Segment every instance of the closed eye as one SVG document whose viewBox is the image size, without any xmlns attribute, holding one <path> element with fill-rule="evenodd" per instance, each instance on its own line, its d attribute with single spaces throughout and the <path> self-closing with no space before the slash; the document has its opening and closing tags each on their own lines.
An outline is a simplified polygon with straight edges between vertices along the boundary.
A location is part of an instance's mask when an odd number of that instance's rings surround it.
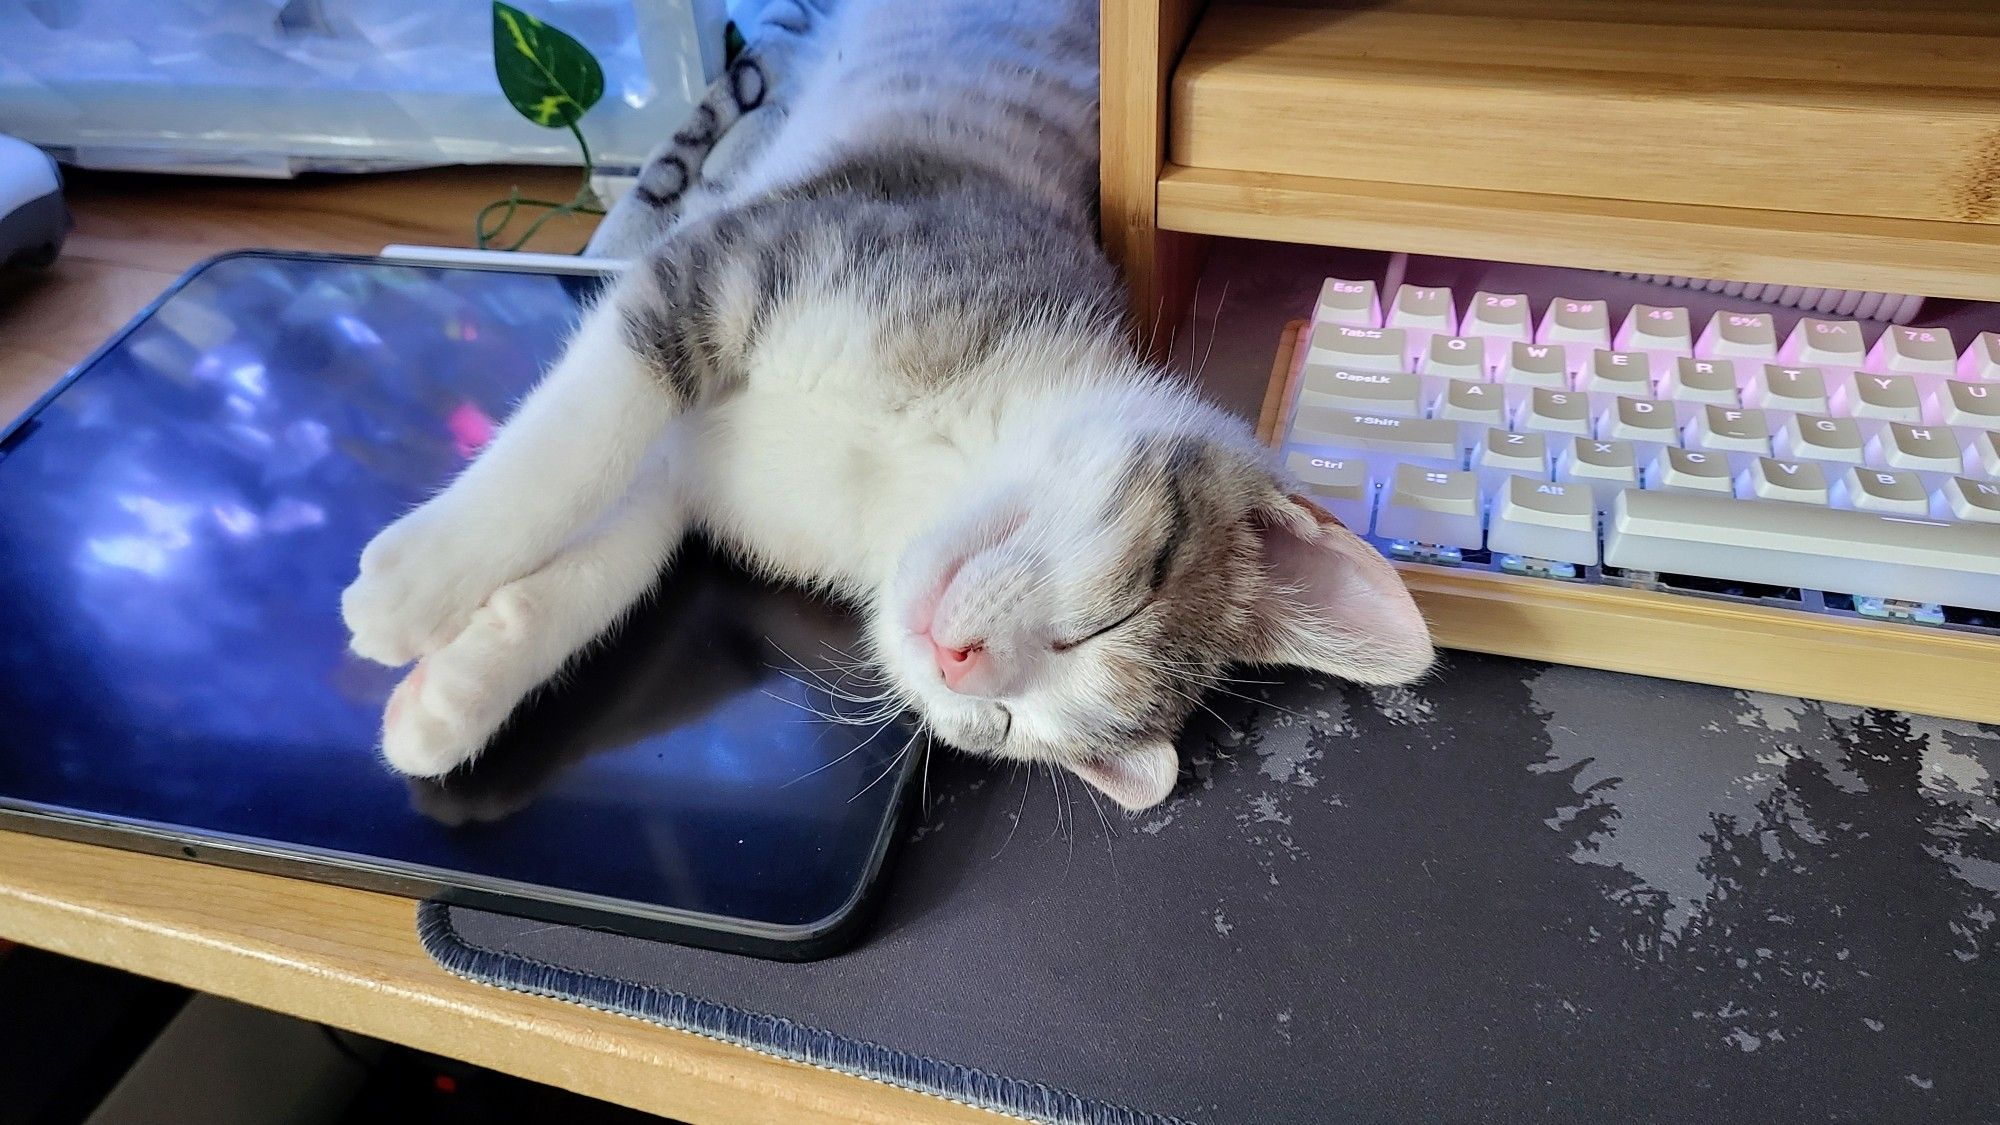
<svg viewBox="0 0 2000 1125">
<path fill-rule="evenodd" d="M 1051 649 L 1056 652 L 1066 652 L 1107 634 L 1125 625 L 1154 603 L 1155 597 L 1148 596 L 1127 613 L 1105 625 L 1075 639 L 1054 641 L 1051 645 Z"/>
</svg>

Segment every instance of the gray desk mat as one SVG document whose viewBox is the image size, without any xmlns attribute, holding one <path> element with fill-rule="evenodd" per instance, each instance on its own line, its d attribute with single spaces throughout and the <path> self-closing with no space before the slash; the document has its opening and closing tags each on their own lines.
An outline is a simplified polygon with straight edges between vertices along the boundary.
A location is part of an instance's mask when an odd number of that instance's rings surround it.
<svg viewBox="0 0 2000 1125">
<path fill-rule="evenodd" d="M 1297 677 L 1239 686 L 1187 733 L 1183 787 L 1148 815 L 1102 818 L 1078 787 L 940 752 L 930 764 L 928 812 L 911 831 L 881 916 L 857 950 L 817 964 L 777 964 L 427 903 L 419 921 L 427 947 L 448 969 L 499 985 L 562 997 L 1036 1120 L 1254 1122 L 1541 1120 L 2000 1121 L 2000 803 L 2000 729 L 1582 670 L 1457 654 L 1416 689 L 1366 690 Z"/>
</svg>

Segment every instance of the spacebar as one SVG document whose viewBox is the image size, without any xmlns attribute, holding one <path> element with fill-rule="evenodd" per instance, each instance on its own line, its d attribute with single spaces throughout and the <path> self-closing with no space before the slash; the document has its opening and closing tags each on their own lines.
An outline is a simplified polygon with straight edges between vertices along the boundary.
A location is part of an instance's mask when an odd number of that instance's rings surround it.
<svg viewBox="0 0 2000 1125">
<path fill-rule="evenodd" d="M 1683 493 L 1627 491 L 1617 495 L 1605 533 L 1604 562 L 1615 567 L 2000 611 L 2000 525 L 1947 522 L 1816 507 L 1782 501 L 1748 501 Z"/>
</svg>

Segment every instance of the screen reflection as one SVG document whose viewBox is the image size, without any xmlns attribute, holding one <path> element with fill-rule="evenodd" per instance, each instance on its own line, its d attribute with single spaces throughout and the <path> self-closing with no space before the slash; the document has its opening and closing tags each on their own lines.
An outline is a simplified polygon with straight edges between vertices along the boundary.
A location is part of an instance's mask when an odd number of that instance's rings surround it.
<svg viewBox="0 0 2000 1125">
<path fill-rule="evenodd" d="M 591 279 L 246 253 L 203 268 L 14 433 L 0 466 L 0 801 L 563 888 L 571 892 L 783 925 L 810 924 L 840 909 L 871 862 L 879 828 L 908 767 L 909 731 L 825 721 L 862 707 L 836 698 L 856 635 L 847 616 L 794 592 L 764 585 L 692 545 L 627 628 L 525 708 L 480 762 L 440 783 L 405 783 L 375 755 L 377 717 L 397 674 L 347 655 L 337 599 L 367 538 L 454 474 L 557 352 Z"/>
</svg>

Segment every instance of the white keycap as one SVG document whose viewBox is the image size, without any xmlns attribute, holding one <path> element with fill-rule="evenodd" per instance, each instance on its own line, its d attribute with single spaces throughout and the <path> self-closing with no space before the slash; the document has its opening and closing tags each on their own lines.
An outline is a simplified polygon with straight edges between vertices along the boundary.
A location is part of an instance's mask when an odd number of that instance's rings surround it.
<svg viewBox="0 0 2000 1125">
<path fill-rule="evenodd" d="M 1754 409 L 1743 409 L 1709 404 L 1702 406 L 1686 428 L 1684 445 L 1690 449 L 1729 453 L 1764 455 L 1770 453 L 1770 433 L 1764 412 Z"/>
<path fill-rule="evenodd" d="M 1341 366 L 1381 372 L 1401 372 L 1407 365 L 1405 333 L 1400 329 L 1365 328 L 1334 324 L 1314 328 L 1307 361 L 1329 366 Z"/>
<path fill-rule="evenodd" d="M 1621 395 L 1599 416 L 1598 437 L 1608 440 L 1622 440 L 1651 445 L 1672 445 L 1678 442 L 1678 420 L 1671 404 L 1658 400 Z"/>
<path fill-rule="evenodd" d="M 1496 553 L 1511 554 L 1588 566 L 1598 562 L 1597 502 L 1588 488 L 1516 477 L 1507 480 L 1495 493 L 1492 524 L 1488 537 L 1488 549 Z"/>
<path fill-rule="evenodd" d="M 1542 317 L 1536 336 L 1537 342 L 1562 345 L 1570 350 L 1574 363 L 1593 349 L 1609 349 L 1611 340 L 1606 302 L 1602 300 L 1582 300 L 1558 297 L 1550 301 Z"/>
<path fill-rule="evenodd" d="M 1302 372 L 1299 402 L 1303 405 L 1414 417 L 1422 417 L 1420 379 L 1413 374 L 1363 370 L 1308 362 Z"/>
<path fill-rule="evenodd" d="M 1351 529 L 1367 529 L 1372 519 L 1373 487 L 1366 464 L 1360 457 L 1329 458 L 1293 451 L 1287 458 L 1287 467 L 1306 487 L 1314 499 Z"/>
<path fill-rule="evenodd" d="M 1328 278 L 1323 283 L 1313 317 L 1315 329 L 1322 325 L 1342 325 L 1365 328 L 1376 328 L 1383 325 L 1375 282 Z"/>
<path fill-rule="evenodd" d="M 1866 442 L 1859 426 L 1853 419 L 1806 415 L 1800 414 L 1786 419 L 1775 437 L 1774 450 L 1780 458 L 1859 465 L 1865 462 Z"/>
<path fill-rule="evenodd" d="M 1661 396 L 1677 402 L 1734 406 L 1741 402 L 1735 362 L 1727 360 L 1700 360 L 1682 357 L 1675 360 L 1661 382 Z"/>
<path fill-rule="evenodd" d="M 1920 478 L 1912 472 L 1862 467 L 1849 467 L 1837 481 L 1833 489 L 1833 501 L 1836 506 L 1886 514 L 1922 517 L 1929 515 L 1929 498 Z"/>
<path fill-rule="evenodd" d="M 1763 409 L 1814 414 L 1829 413 L 1829 401 L 1825 376 L 1820 368 L 1769 364 L 1763 366 L 1752 378 L 1745 392 L 1746 404 Z"/>
<path fill-rule="evenodd" d="M 1927 421 L 1944 425 L 1974 427 L 1991 430 L 2000 429 L 2000 385 L 1960 379 L 1943 380 L 1927 397 Z"/>
<path fill-rule="evenodd" d="M 1861 418 L 1888 421 L 1919 422 L 1924 417 L 1921 389 L 1916 380 L 1907 375 L 1855 372 L 1850 377 L 1836 384 L 1833 399 L 1834 412 Z"/>
<path fill-rule="evenodd" d="M 1429 334 L 1438 333 L 1449 335 L 1457 332 L 1458 320 L 1454 297 L 1450 289 L 1422 287 L 1407 285 L 1400 286 L 1386 317 L 1386 326 Z"/>
<path fill-rule="evenodd" d="M 1777 350 L 1774 319 L 1771 314 L 1718 311 L 1712 315 L 1696 345 L 1695 354 L 1700 359 L 1742 359 L 1763 360 L 1775 357 Z"/>
<path fill-rule="evenodd" d="M 1991 480 L 2000 480 L 2000 434 L 1992 431 L 1971 431 L 1968 438 L 1964 466 L 1966 475 Z"/>
<path fill-rule="evenodd" d="M 1514 342 L 1525 342 L 1531 339 L 1528 298 L 1523 294 L 1510 294 L 1482 291 L 1475 293 L 1464 314 L 1460 330 L 1460 335 L 1482 337 L 1486 342 L 1489 365 L 1497 369 L 1506 357 L 1509 345 Z"/>
<path fill-rule="evenodd" d="M 1784 460 L 1766 457 L 1757 459 L 1739 476 L 1738 493 L 1746 499 L 1779 500 L 1820 505 L 1830 503 L 1829 487 L 1822 466 L 1813 462 Z"/>
<path fill-rule="evenodd" d="M 1678 356 L 1692 355 L 1692 339 L 1689 313 L 1686 308 L 1636 304 L 1631 307 L 1615 338 L 1617 349 L 1668 353 Z"/>
<path fill-rule="evenodd" d="M 1648 470 L 1645 482 L 1647 488 L 1682 491 L 1693 491 L 1732 495 L 1734 490 L 1731 468 L 1727 456 L 1720 454 L 1669 447 L 1659 451 Z"/>
<path fill-rule="evenodd" d="M 1869 370 L 1894 373 L 1950 375 L 1956 372 L 1959 357 L 1949 331 L 1941 328 L 1913 328 L 1890 325 L 1878 339 L 1868 355 L 1867 364 Z"/>
<path fill-rule="evenodd" d="M 1644 353 L 1615 351 L 1599 348 L 1592 351 L 1578 378 L 1579 389 L 1594 395 L 1652 397 L 1651 371 L 1648 358 Z"/>
<path fill-rule="evenodd" d="M 1517 428 L 1557 434 L 1588 436 L 1593 432 L 1588 397 L 1582 393 L 1565 390 L 1554 390 L 1538 387 L 1531 391 L 1517 412 Z"/>
<path fill-rule="evenodd" d="M 1535 387 L 1565 389 L 1569 388 L 1567 354 L 1558 346 L 1515 342 L 1509 348 L 1507 358 L 1500 372 L 1500 381 L 1511 386 L 1526 388 Z"/>
<path fill-rule="evenodd" d="M 1631 442 L 1609 441 L 1578 436 L 1564 447 L 1558 458 L 1555 475 L 1558 482 L 1580 485 L 1591 489 L 1600 507 L 1607 506 L 1616 491 L 1639 487 L 1636 451 Z"/>
<path fill-rule="evenodd" d="M 1457 424 L 1448 421 L 1408 418 L 1301 406 L 1296 410 L 1289 438 L 1291 442 L 1365 454 L 1379 477 L 1388 475 L 1388 467 L 1401 460 L 1417 461 L 1436 467 L 1459 468 L 1461 457 Z"/>
<path fill-rule="evenodd" d="M 1479 381 L 1486 379 L 1489 371 L 1483 342 L 1475 338 L 1441 335 L 1433 335 L 1421 354 L 1419 370 L 1423 375 L 1442 378 Z"/>
<path fill-rule="evenodd" d="M 1471 462 L 1473 468 L 1489 488 L 1496 487 L 1508 475 L 1526 475 L 1538 479 L 1549 479 L 1548 441 L 1542 434 L 1513 432 L 1495 428 L 1487 431 L 1473 452 Z"/>
<path fill-rule="evenodd" d="M 1505 426 L 1505 406 L 1503 388 L 1493 384 L 1452 380 L 1445 384 L 1432 411 L 1435 418 L 1459 423 L 1467 447 L 1471 446 L 1486 428 Z"/>
<path fill-rule="evenodd" d="M 1398 465 L 1377 514 L 1375 534 L 1383 538 L 1478 550 L 1482 544 L 1482 511 L 1477 479 L 1469 472 L 1425 469 L 1412 465 Z"/>
<path fill-rule="evenodd" d="M 1865 340 L 1860 325 L 1854 321 L 1834 321 L 1803 317 L 1795 326 L 1780 352 L 1782 361 L 1791 365 L 1855 368 L 1862 366 L 1867 354 Z"/>
<path fill-rule="evenodd" d="M 2000 332 L 1982 332 L 1968 345 L 1960 359 L 1957 372 L 1962 378 L 1974 380 L 2000 380 Z"/>
<path fill-rule="evenodd" d="M 1938 516 L 1989 524 L 2000 524 L 2000 483 L 1953 477 L 1946 481 L 1938 494 Z"/>
<path fill-rule="evenodd" d="M 1962 448 L 1952 430 L 1943 426 L 1890 423 L 1869 442 L 1868 463 L 1891 468 L 1950 475 L 1961 471 L 1963 460 Z"/>
<path fill-rule="evenodd" d="M 1726 497 L 1637 491 L 1618 496 L 1605 529 L 1604 562 L 1617 567 L 1994 610 L 2000 609 L 2000 526 L 1924 521 L 1800 504 L 1763 504 Z"/>
</svg>

